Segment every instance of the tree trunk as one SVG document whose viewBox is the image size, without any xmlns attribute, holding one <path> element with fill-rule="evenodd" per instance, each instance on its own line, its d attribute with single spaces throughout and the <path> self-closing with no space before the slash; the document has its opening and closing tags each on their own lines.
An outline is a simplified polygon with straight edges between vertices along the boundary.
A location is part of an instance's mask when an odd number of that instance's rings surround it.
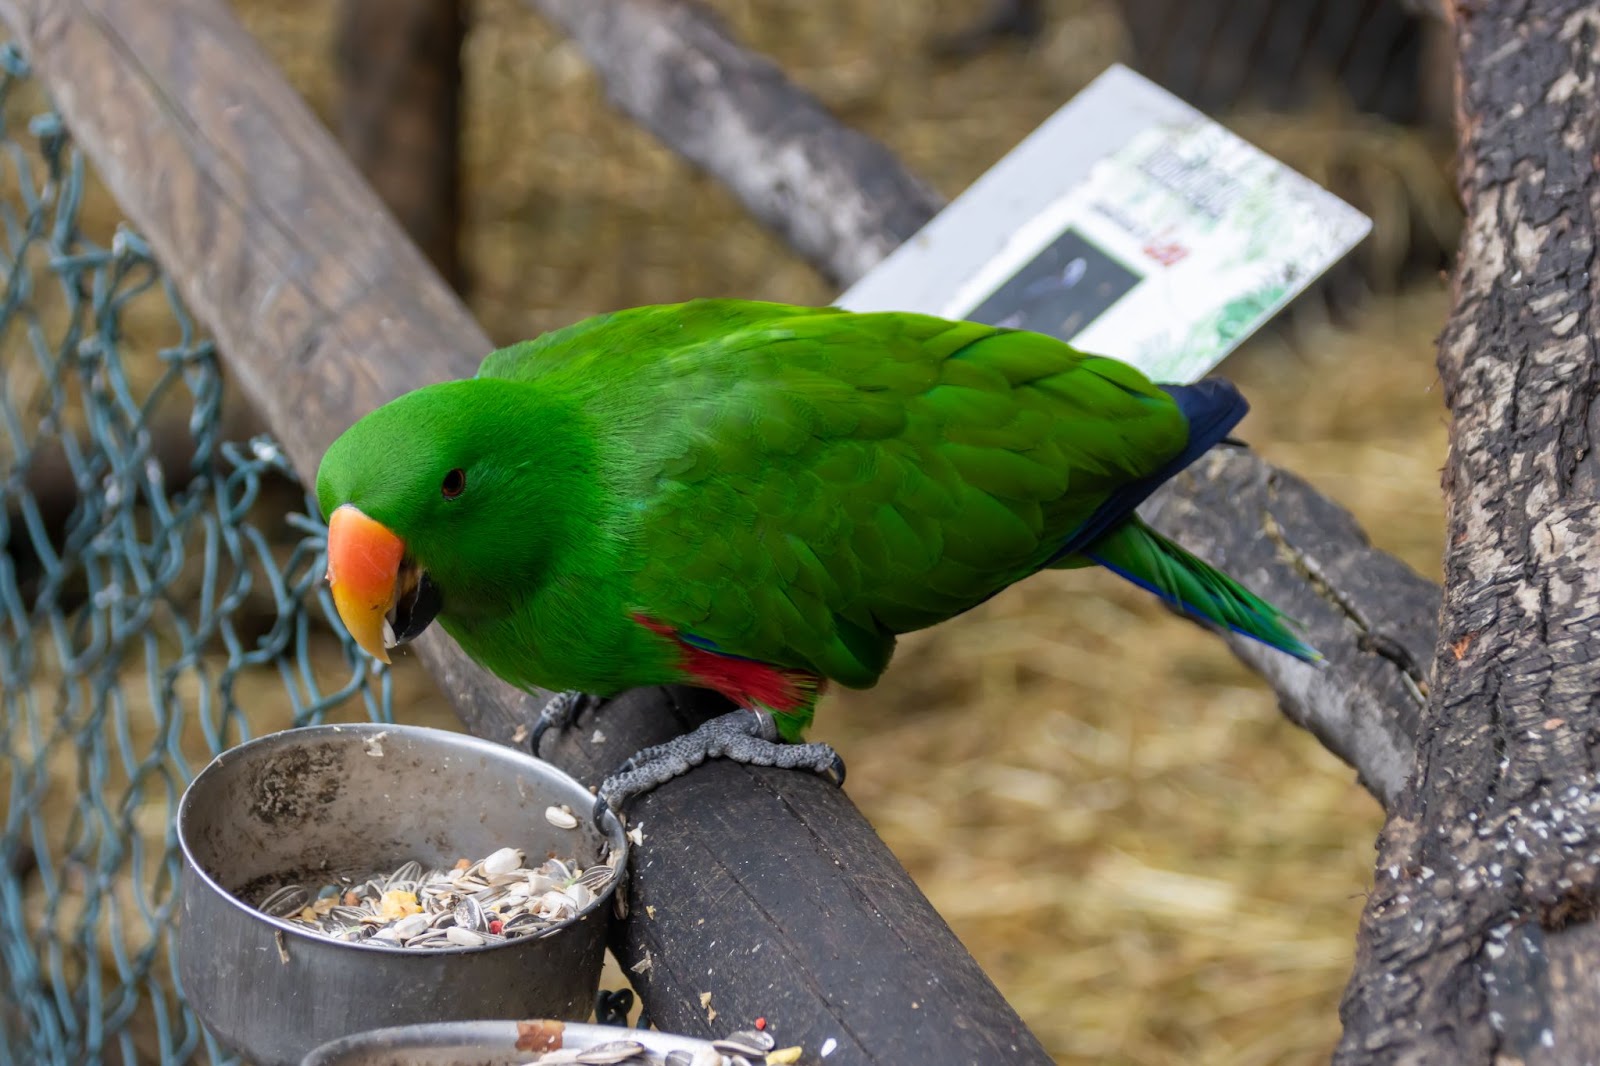
<svg viewBox="0 0 1600 1066">
<path fill-rule="evenodd" d="M 1600 1060 L 1600 928 L 1596 927 L 1600 850 L 1600 801 L 1596 777 L 1600 735 L 1600 456 L 1590 443 L 1600 424 L 1600 371 L 1593 346 L 1600 327 L 1594 263 L 1600 196 L 1593 132 L 1600 128 L 1595 72 L 1600 9 L 1585 1 L 1482 0 L 1457 6 L 1463 143 L 1461 187 L 1470 218 L 1455 279 L 1455 304 L 1438 360 L 1454 421 L 1445 479 L 1449 516 L 1445 595 L 1430 696 L 1418 740 L 1418 763 L 1382 834 L 1376 882 L 1362 919 L 1357 964 L 1341 1008 L 1346 1029 L 1336 1062 L 1574 1063 Z"/>
<path fill-rule="evenodd" d="M 458 247 L 461 218 L 460 159 L 461 54 L 465 30 L 466 0 L 341 0 L 335 52 L 340 83 L 339 128 L 343 146 L 366 178 L 442 276 L 458 292 L 464 292 L 465 274 Z"/>
</svg>

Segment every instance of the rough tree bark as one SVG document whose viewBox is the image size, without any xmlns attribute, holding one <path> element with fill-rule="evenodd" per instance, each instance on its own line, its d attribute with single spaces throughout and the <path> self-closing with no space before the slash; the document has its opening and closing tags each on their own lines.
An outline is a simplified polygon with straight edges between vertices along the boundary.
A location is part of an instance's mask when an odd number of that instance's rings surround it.
<svg viewBox="0 0 1600 1066">
<path fill-rule="evenodd" d="M 1402 791 L 1381 837 L 1377 879 L 1363 916 L 1356 967 L 1343 1003 L 1344 1036 L 1337 1063 L 1572 1063 L 1600 1061 L 1600 784 L 1600 454 L 1592 446 L 1600 421 L 1595 252 L 1600 203 L 1594 131 L 1600 128 L 1600 98 L 1595 81 L 1600 9 L 1586 0 L 1482 0 L 1456 6 L 1460 62 L 1463 197 L 1469 217 L 1438 362 L 1454 419 L 1445 482 L 1449 508 L 1446 590 L 1430 697 L 1419 736 L 1418 771 Z"/>
<path fill-rule="evenodd" d="M 461 56 L 466 20 L 465 0 L 341 0 L 335 47 L 341 94 L 338 117 L 341 142 L 353 161 L 442 276 L 459 292 L 464 292 L 465 273 L 458 246 L 461 217 L 460 160 Z"/>
</svg>

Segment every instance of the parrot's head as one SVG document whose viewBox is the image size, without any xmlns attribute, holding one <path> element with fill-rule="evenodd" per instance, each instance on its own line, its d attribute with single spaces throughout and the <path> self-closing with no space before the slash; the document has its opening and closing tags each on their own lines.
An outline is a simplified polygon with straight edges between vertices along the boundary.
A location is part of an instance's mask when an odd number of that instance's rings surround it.
<svg viewBox="0 0 1600 1066">
<path fill-rule="evenodd" d="M 466 621 L 508 610 L 537 582 L 563 509 L 552 495 L 574 470 L 572 434 L 555 431 L 550 413 L 530 403 L 526 388 L 513 382 L 472 379 L 424 387 L 374 410 L 345 431 L 326 451 L 317 474 L 317 499 L 328 524 L 328 579 L 337 611 L 354 640 L 372 656 L 388 663 L 388 649 L 417 637 L 438 616 Z"/>
</svg>

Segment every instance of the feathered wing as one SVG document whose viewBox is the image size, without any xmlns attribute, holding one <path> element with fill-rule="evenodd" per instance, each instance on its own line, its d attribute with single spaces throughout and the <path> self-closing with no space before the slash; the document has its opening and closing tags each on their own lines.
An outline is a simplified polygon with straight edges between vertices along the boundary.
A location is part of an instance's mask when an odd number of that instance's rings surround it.
<svg viewBox="0 0 1600 1066">
<path fill-rule="evenodd" d="M 651 377 L 649 371 L 678 357 L 706 371 L 738 372 L 735 364 L 716 366 L 704 358 L 720 351 L 729 334 L 769 328 L 790 318 L 813 318 L 847 314 L 835 308 L 812 309 L 783 304 L 733 299 L 701 299 L 673 305 L 648 305 L 599 314 L 490 353 L 480 364 L 478 377 L 523 381 L 560 377 L 568 389 L 599 382 L 608 393 Z"/>
<path fill-rule="evenodd" d="M 549 375 L 647 382 L 653 413 L 643 416 L 622 394 L 591 393 L 597 418 L 619 423 L 617 466 L 630 472 L 638 611 L 717 651 L 822 673 L 850 686 L 870 685 L 886 666 L 896 636 L 961 613 L 1051 561 L 1062 544 L 1118 486 L 1154 473 L 1185 447 L 1187 422 L 1170 397 L 1125 364 L 1084 354 L 1049 337 L 907 314 L 857 315 L 735 301 L 699 301 L 678 307 L 634 310 L 587 321 L 487 359 L 481 374 L 530 380 Z"/>
</svg>

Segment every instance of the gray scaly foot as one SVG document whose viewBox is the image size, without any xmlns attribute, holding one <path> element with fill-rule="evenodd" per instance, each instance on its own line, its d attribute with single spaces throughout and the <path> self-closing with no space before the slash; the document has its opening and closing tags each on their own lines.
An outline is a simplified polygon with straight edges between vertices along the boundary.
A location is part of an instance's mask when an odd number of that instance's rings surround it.
<svg viewBox="0 0 1600 1066">
<path fill-rule="evenodd" d="M 544 705 L 533 727 L 529 741 L 529 752 L 537 757 L 542 736 L 553 728 L 558 734 L 573 724 L 580 713 L 597 708 L 605 701 L 601 697 L 575 690 L 568 690 L 556 694 Z"/>
<path fill-rule="evenodd" d="M 771 715 L 762 711 L 738 710 L 712 719 L 695 730 L 660 745 L 645 748 L 626 760 L 600 787 L 597 814 L 608 805 L 617 810 L 630 799 L 682 775 L 709 758 L 725 758 L 745 764 L 792 769 L 808 769 L 833 779 L 840 786 L 845 780 L 845 765 L 834 749 L 824 743 L 790 744 L 779 742 L 777 729 Z"/>
</svg>

